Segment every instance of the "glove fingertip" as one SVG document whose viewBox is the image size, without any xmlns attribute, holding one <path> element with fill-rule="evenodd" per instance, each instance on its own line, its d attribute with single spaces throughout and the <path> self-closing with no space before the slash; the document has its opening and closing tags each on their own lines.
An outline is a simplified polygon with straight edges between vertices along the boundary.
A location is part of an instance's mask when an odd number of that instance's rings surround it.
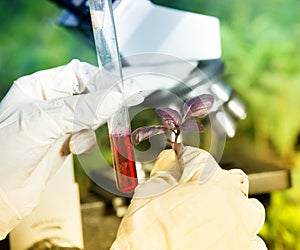
<svg viewBox="0 0 300 250">
<path fill-rule="evenodd" d="M 233 175 L 238 182 L 239 183 L 237 183 L 239 187 L 241 192 L 247 197 L 248 197 L 249 191 L 249 181 L 248 177 L 244 171 L 240 169 L 232 169 L 228 170 L 228 172 Z M 234 183 L 236 183 L 235 181 Z"/>
<path fill-rule="evenodd" d="M 249 250 L 268 250 L 266 245 L 264 241 L 258 236 L 255 236 L 254 238 L 250 240 L 249 246 Z"/>
<path fill-rule="evenodd" d="M 265 209 L 262 203 L 260 202 L 256 199 L 252 198 L 253 199 L 249 199 L 252 204 L 253 202 L 253 206 L 255 206 L 257 210 L 256 209 L 257 213 L 257 219 L 256 232 L 254 233 L 258 234 L 262 228 L 264 224 L 265 220 Z"/>
<path fill-rule="evenodd" d="M 179 182 L 184 183 L 193 181 L 197 181 L 201 184 L 203 184 L 209 180 L 214 174 L 216 170 L 220 168 L 218 164 L 210 153 L 204 150 L 195 147 L 185 146 L 182 152 L 179 156 L 179 161 L 183 172 Z"/>
<path fill-rule="evenodd" d="M 249 236 L 253 236 L 258 234 L 262 228 L 264 224 L 265 220 L 265 209 L 262 203 L 260 203 L 257 199 L 253 198 L 249 198 L 251 199 L 246 199 L 244 204 L 243 209 L 242 217 L 244 218 L 246 227 L 248 232 Z"/>
<path fill-rule="evenodd" d="M 83 153 L 86 153 L 92 150 L 96 145 L 97 144 L 96 139 L 95 133 L 94 131 L 89 129 L 84 129 L 86 130 L 82 130 L 72 135 L 71 136 L 69 142 L 69 149 L 72 154 L 79 155 Z"/>
<path fill-rule="evenodd" d="M 171 169 L 174 165 L 177 158 L 175 151 L 171 149 L 167 149 L 169 150 L 165 150 L 160 153 L 156 160 L 150 175 L 151 177 L 155 175 L 159 172 L 163 171 L 167 171 Z"/>
</svg>

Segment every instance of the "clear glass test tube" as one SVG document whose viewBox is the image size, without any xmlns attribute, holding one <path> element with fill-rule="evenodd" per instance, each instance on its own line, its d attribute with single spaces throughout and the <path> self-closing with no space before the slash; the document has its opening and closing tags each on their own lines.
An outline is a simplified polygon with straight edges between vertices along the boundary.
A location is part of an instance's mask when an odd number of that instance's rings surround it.
<svg viewBox="0 0 300 250">
<path fill-rule="evenodd" d="M 90 10 L 97 56 L 99 68 L 105 71 L 105 74 L 109 73 L 111 79 L 115 79 L 114 84 L 118 82 L 123 94 L 123 79 L 121 63 L 116 34 L 111 0 L 89 0 Z M 117 186 L 119 190 L 125 193 L 132 192 L 138 184 L 133 149 L 130 139 L 131 130 L 130 125 L 130 120 L 126 103 L 108 120 L 108 127 L 113 160 Z"/>
</svg>

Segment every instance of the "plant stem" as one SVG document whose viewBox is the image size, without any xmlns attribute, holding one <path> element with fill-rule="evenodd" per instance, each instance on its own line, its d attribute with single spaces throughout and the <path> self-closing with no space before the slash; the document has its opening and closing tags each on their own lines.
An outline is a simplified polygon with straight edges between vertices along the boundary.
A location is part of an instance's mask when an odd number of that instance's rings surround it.
<svg viewBox="0 0 300 250">
<path fill-rule="evenodd" d="M 174 142 L 171 143 L 173 151 L 174 150 L 176 149 L 174 147 L 177 143 L 178 139 L 180 135 L 180 130 L 178 129 L 176 130 L 171 130 L 174 132 L 175 136 Z"/>
</svg>

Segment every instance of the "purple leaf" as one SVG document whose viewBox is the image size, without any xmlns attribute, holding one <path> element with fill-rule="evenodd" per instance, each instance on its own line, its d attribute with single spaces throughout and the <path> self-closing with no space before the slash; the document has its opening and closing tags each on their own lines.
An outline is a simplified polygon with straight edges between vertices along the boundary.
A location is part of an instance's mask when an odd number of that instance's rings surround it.
<svg viewBox="0 0 300 250">
<path fill-rule="evenodd" d="M 184 104 L 183 109 L 183 115 L 184 119 L 188 118 L 189 116 L 193 117 L 197 117 L 201 118 L 207 115 L 213 104 L 214 100 L 213 96 L 208 94 L 203 94 L 188 101 Z"/>
<path fill-rule="evenodd" d="M 145 140 L 155 135 L 161 134 L 167 132 L 168 130 L 169 129 L 165 126 L 161 125 L 156 125 L 158 126 L 151 126 L 141 127 L 133 131 L 131 135 L 131 143 L 135 145 L 140 143 L 140 142 Z"/>
<path fill-rule="evenodd" d="M 180 115 L 177 111 L 170 108 L 156 108 L 156 112 L 161 119 L 163 124 L 167 126 L 176 127 L 178 127 L 181 122 L 181 117 Z"/>
<path fill-rule="evenodd" d="M 191 120 L 186 120 L 185 122 L 180 125 L 180 130 L 186 132 L 202 132 L 204 131 L 204 127 L 197 121 L 193 119 L 189 119 Z"/>
</svg>

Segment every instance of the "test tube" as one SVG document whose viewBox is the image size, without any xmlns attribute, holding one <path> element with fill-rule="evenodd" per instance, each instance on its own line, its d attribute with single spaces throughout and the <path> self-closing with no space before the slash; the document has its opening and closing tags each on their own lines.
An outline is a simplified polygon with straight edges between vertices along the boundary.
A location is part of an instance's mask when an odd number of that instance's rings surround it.
<svg viewBox="0 0 300 250">
<path fill-rule="evenodd" d="M 105 71 L 105 74 L 109 73 L 112 77 L 114 79 L 120 83 L 121 90 L 123 93 L 123 78 L 120 57 L 118 46 L 111 0 L 89 0 L 90 10 L 97 56 L 99 68 Z M 130 139 L 131 130 L 130 125 L 130 120 L 127 108 L 125 104 L 107 121 L 109 134 L 116 180 L 117 188 L 124 193 L 132 192 L 138 184 L 133 149 Z"/>
</svg>

